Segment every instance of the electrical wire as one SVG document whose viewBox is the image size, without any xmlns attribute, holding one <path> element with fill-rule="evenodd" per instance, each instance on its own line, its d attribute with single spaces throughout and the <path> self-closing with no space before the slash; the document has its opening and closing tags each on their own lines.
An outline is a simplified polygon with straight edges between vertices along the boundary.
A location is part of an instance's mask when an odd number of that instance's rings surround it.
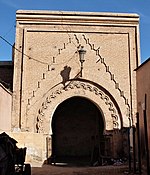
<svg viewBox="0 0 150 175">
<path fill-rule="evenodd" d="M 42 64 L 49 65 L 49 63 L 41 61 L 38 60 L 29 56 L 21 51 L 14 46 L 16 45 L 13 45 L 6 39 L 0 35 L 0 39 L 1 39 L 13 48 L 20 53 L 22 53 L 22 55 L 26 56 L 28 58 L 33 60 Z M 66 30 L 69 37 L 71 39 L 70 35 L 67 29 L 64 30 Z M 73 41 L 73 44 L 77 47 L 75 43 Z M 68 63 L 72 58 L 67 61 Z M 63 17 L 62 19 L 62 25 L 63 23 Z M 106 67 L 105 63 L 106 64 L 105 62 L 103 63 L 105 66 Z M 110 72 L 110 73 L 112 72 L 108 71 L 106 72 Z M 91 43 L 86 43 L 89 44 Z M 77 37 L 76 39 L 78 39 Z M 62 27 L 63 29 L 63 26 Z M 75 36 L 76 38 L 76 35 Z M 95 52 L 95 49 L 94 50 Z"/>
<path fill-rule="evenodd" d="M 12 25 L 9 30 L 8 30 L 4 36 L 5 38 L 12 30 L 12 29 L 16 27 L 16 21 L 14 21 Z"/>
<path fill-rule="evenodd" d="M 48 65 L 48 63 L 41 61 L 38 60 L 29 56 L 18 49 L 7 40 L 3 37 L 0 35 L 0 38 L 13 48 L 17 51 L 22 54 L 28 58 L 33 60 L 42 64 L 44 64 Z"/>
</svg>

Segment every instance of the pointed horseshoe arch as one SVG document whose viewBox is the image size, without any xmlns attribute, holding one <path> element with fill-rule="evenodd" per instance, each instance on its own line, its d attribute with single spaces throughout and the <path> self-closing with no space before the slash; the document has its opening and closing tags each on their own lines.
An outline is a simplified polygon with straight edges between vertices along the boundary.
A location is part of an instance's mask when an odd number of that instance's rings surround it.
<svg viewBox="0 0 150 175">
<path fill-rule="evenodd" d="M 63 87 L 57 87 L 54 91 L 49 93 L 42 104 L 40 110 L 39 108 L 38 113 L 36 119 L 36 132 L 39 133 L 51 133 L 50 129 L 49 128 L 52 118 L 54 112 L 58 105 L 67 99 L 75 96 L 79 96 L 84 97 L 92 101 L 96 104 L 98 108 L 102 110 L 104 114 L 104 118 L 106 123 L 106 130 L 121 129 L 122 125 L 122 118 L 121 113 L 116 101 L 115 100 L 107 90 L 100 86 L 91 82 L 75 80 L 71 80 L 65 88 Z M 48 127 L 45 123 L 49 123 Z"/>
</svg>

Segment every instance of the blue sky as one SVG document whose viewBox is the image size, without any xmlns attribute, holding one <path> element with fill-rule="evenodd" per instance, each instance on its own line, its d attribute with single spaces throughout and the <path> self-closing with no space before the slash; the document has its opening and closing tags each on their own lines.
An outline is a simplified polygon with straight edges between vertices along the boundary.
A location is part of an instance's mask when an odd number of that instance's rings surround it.
<svg viewBox="0 0 150 175">
<path fill-rule="evenodd" d="M 130 13 L 136 13 L 140 15 L 140 35 L 141 57 L 141 62 L 145 61 L 148 57 L 150 57 L 150 25 L 150 0 L 0 0 L 0 36 L 4 37 L 7 40 L 12 44 L 14 43 L 15 39 L 15 24 L 16 10 L 22 9 L 23 10 L 53 10 L 70 11 L 74 11 L 107 12 Z M 12 50 L 11 46 L 7 44 L 7 43 L 0 39 L 0 61 L 7 60 L 11 60 L 12 54 Z"/>
</svg>

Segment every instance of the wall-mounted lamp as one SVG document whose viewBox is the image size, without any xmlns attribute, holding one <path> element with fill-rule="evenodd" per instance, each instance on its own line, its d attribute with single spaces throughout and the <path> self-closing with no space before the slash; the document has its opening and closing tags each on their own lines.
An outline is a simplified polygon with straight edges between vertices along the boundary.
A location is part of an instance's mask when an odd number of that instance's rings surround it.
<svg viewBox="0 0 150 175">
<path fill-rule="evenodd" d="M 81 69 L 80 76 L 82 77 L 83 63 L 85 60 L 84 56 L 86 52 L 86 49 L 85 51 L 83 46 L 82 45 L 80 50 L 78 50 L 79 54 L 79 60 L 81 64 Z"/>
</svg>

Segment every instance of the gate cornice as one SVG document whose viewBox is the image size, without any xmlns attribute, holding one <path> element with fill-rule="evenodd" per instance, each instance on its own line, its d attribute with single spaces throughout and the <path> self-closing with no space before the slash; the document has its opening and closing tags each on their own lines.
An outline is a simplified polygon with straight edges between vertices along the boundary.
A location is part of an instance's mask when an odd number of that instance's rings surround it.
<svg viewBox="0 0 150 175">
<path fill-rule="evenodd" d="M 112 99 L 109 94 L 108 94 L 102 89 L 94 84 L 90 82 L 86 82 L 81 80 L 73 80 L 69 82 L 67 86 L 63 87 L 59 87 L 58 89 L 54 90 L 46 97 L 44 102 L 42 104 L 40 109 L 38 110 L 38 114 L 36 118 L 36 127 L 37 133 L 42 133 L 46 132 L 44 130 L 43 124 L 45 116 L 45 110 L 47 110 L 48 106 L 57 98 L 58 98 L 59 95 L 71 90 L 76 89 L 81 89 L 85 91 L 91 92 L 92 93 L 101 99 L 107 107 L 111 114 L 112 119 L 113 123 L 113 128 L 116 129 L 120 129 L 121 127 L 121 120 L 119 115 L 120 111 L 119 112 L 116 106 L 117 103 L 112 100 Z M 74 96 L 73 94 L 72 98 Z"/>
</svg>

